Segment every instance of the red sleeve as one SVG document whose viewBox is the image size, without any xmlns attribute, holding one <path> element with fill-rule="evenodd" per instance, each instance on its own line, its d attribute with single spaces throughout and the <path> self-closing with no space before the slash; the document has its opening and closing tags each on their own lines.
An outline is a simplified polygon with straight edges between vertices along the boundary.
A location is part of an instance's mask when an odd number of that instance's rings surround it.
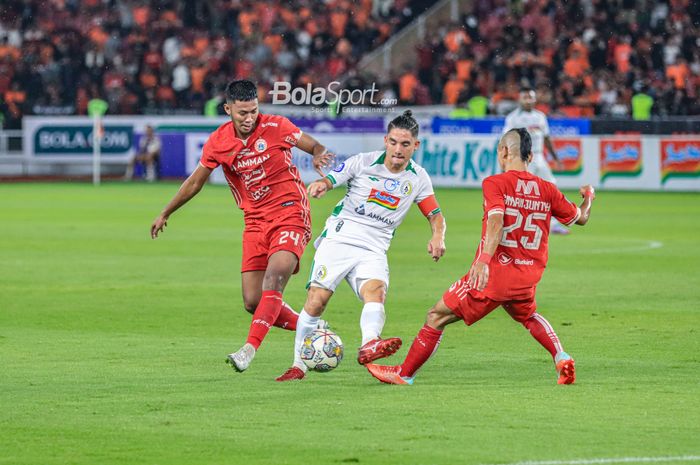
<svg viewBox="0 0 700 465">
<path fill-rule="evenodd" d="M 204 145 L 202 149 L 202 154 L 200 160 L 200 164 L 207 168 L 213 169 L 217 168 L 220 164 L 216 157 L 216 148 L 217 133 L 213 132 Z"/>
<path fill-rule="evenodd" d="M 561 223 L 568 226 L 577 221 L 581 213 L 579 208 L 574 203 L 570 201 L 555 187 L 553 189 L 553 197 L 551 205 L 552 216 L 558 220 Z"/>
<path fill-rule="evenodd" d="M 294 124 L 288 119 L 284 117 L 280 117 L 279 128 L 279 137 L 280 137 L 282 146 L 289 148 L 296 146 L 303 132 Z"/>
<path fill-rule="evenodd" d="M 505 207 L 503 194 L 495 179 L 489 177 L 484 180 L 482 184 L 482 188 L 484 200 L 484 212 L 488 215 L 495 213 L 504 213 Z"/>
</svg>

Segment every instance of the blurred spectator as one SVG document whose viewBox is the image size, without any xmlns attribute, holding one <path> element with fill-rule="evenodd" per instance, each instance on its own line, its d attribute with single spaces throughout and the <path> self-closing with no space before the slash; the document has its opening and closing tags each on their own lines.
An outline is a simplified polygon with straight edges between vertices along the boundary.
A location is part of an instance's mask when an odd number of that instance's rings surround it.
<svg viewBox="0 0 700 465">
<path fill-rule="evenodd" d="M 138 163 L 144 166 L 145 179 L 149 182 L 155 181 L 157 176 L 156 168 L 160 155 L 162 144 L 160 138 L 156 135 L 152 126 L 146 126 L 144 135 L 140 138 L 138 151 L 128 163 L 124 179 L 126 181 L 132 181 L 134 174 L 134 168 Z"/>
<path fill-rule="evenodd" d="M 650 115 L 670 115 L 697 114 L 700 106 L 700 62 L 699 3 L 682 0 L 659 1 L 631 0 L 620 2 L 577 0 L 561 2 L 478 0 L 457 24 L 452 24 L 429 35 L 416 49 L 415 71 L 421 83 L 432 89 L 435 100 L 455 104 L 463 84 L 483 95 L 491 97 L 491 109 L 498 114 L 506 114 L 515 107 L 514 89 L 523 84 L 536 88 L 540 96 L 539 109 L 550 113 L 571 116 L 623 116 L 631 114 L 635 83 L 648 82 L 646 95 L 654 99 Z M 465 108 L 466 102 L 460 102 L 459 108 Z"/>
<path fill-rule="evenodd" d="M 89 98 L 98 92 L 108 102 L 110 113 L 164 113 L 203 114 L 205 104 L 216 97 L 216 89 L 234 77 L 255 79 L 265 91 L 276 80 L 288 80 L 295 86 L 306 85 L 325 86 L 351 71 L 363 55 L 377 47 L 415 17 L 411 4 L 426 3 L 403 0 L 362 0 L 355 2 L 344 0 L 294 0 L 282 2 L 275 0 L 210 0 L 203 2 L 176 0 L 105 0 L 77 1 L 3 0 L 0 10 L 0 98 L 6 127 L 19 127 L 23 114 L 85 114 Z M 408 87 L 409 100 L 430 103 L 430 94 L 417 81 Z"/>
</svg>

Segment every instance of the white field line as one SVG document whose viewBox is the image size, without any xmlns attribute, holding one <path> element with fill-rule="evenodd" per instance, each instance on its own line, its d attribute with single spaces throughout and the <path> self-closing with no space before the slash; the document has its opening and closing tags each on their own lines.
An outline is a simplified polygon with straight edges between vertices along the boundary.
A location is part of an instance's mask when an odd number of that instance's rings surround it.
<svg viewBox="0 0 700 465">
<path fill-rule="evenodd" d="M 595 248 L 589 249 L 583 248 L 572 250 L 566 250 L 558 251 L 555 255 L 571 255 L 592 254 L 615 253 L 623 253 L 645 251 L 660 248 L 664 246 L 663 242 L 657 241 L 642 241 L 644 242 L 637 245 L 633 245 L 617 247 Z M 627 241 L 631 243 L 631 240 Z"/>
<path fill-rule="evenodd" d="M 681 462 L 700 462 L 700 455 L 690 455 L 688 456 L 676 456 L 654 457 L 630 457 L 608 458 L 581 459 L 571 460 L 528 461 L 523 461 L 497 465 L 587 465 L 610 464 L 662 463 Z M 497 464 L 488 464 L 495 465 Z"/>
</svg>

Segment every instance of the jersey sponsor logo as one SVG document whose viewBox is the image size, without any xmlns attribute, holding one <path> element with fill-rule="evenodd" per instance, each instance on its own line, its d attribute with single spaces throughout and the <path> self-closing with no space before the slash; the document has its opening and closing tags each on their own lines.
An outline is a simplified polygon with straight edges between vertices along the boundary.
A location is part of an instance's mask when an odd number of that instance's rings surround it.
<svg viewBox="0 0 700 465">
<path fill-rule="evenodd" d="M 249 171 L 240 172 L 240 176 L 244 183 L 247 189 L 256 184 L 261 180 L 265 178 L 266 174 L 264 168 L 261 166 Z"/>
<path fill-rule="evenodd" d="M 261 153 L 268 149 L 266 148 L 268 147 L 267 142 L 262 138 L 257 139 L 254 144 L 256 152 Z"/>
<path fill-rule="evenodd" d="M 288 201 L 283 203 L 279 206 L 283 207 L 287 207 L 291 206 L 295 204 L 295 201 Z"/>
<path fill-rule="evenodd" d="M 256 154 L 253 150 L 246 148 L 245 148 L 240 151 L 236 153 L 235 151 L 231 153 L 233 154 L 230 155 L 236 155 L 244 157 L 253 156 L 257 155 Z"/>
<path fill-rule="evenodd" d="M 401 186 L 400 191 L 404 196 L 409 196 L 412 192 L 412 185 L 410 181 L 405 181 Z"/>
<path fill-rule="evenodd" d="M 343 162 L 335 168 L 334 167 L 333 172 L 342 172 L 345 166 L 345 163 Z"/>
<path fill-rule="evenodd" d="M 261 188 L 255 191 L 248 191 L 250 196 L 253 201 L 258 201 L 268 195 L 271 191 L 270 187 L 266 186 L 262 186 Z"/>
<path fill-rule="evenodd" d="M 270 154 L 266 154 L 261 156 L 257 156 L 253 158 L 249 158 L 240 160 L 238 160 L 233 164 L 232 169 L 239 170 L 252 167 L 259 165 L 263 163 L 270 158 Z"/>
<path fill-rule="evenodd" d="M 372 189 L 368 198 L 366 202 L 376 204 L 382 207 L 393 211 L 397 209 L 400 201 L 400 198 L 383 191 L 380 191 L 376 189 Z"/>
<path fill-rule="evenodd" d="M 361 215 L 365 215 L 365 209 L 364 204 L 362 204 L 357 207 L 356 207 L 354 211 L 358 214 Z"/>
<path fill-rule="evenodd" d="M 522 194 L 526 196 L 532 196 L 534 191 L 534 196 L 539 197 L 540 193 L 539 187 L 537 182 L 533 180 L 529 181 L 525 181 L 518 178 L 516 186 L 516 193 Z"/>
<path fill-rule="evenodd" d="M 301 132 L 296 132 L 298 133 L 294 133 L 291 135 L 285 136 L 284 141 L 285 139 L 285 142 L 291 145 L 296 145 L 302 134 Z"/>
<path fill-rule="evenodd" d="M 325 279 L 327 275 L 327 269 L 325 265 L 321 265 L 321 266 L 317 268 L 317 270 L 315 274 L 315 278 L 320 281 Z"/>
<path fill-rule="evenodd" d="M 521 265 L 530 266 L 534 265 L 534 260 L 532 259 L 526 260 L 528 259 L 515 259 L 514 262 L 517 265 Z"/>
<path fill-rule="evenodd" d="M 394 224 L 395 221 L 384 217 L 380 215 L 371 212 L 367 214 L 367 217 L 377 220 L 385 224 L 390 226 Z"/>
<path fill-rule="evenodd" d="M 513 260 L 508 254 L 502 252 L 498 254 L 497 258 L 499 263 L 503 265 L 507 265 L 511 263 Z"/>
<path fill-rule="evenodd" d="M 278 123 L 274 122 L 264 122 L 266 123 L 262 123 L 261 126 L 263 128 L 270 126 L 271 127 L 278 127 Z"/>
<path fill-rule="evenodd" d="M 384 187 L 388 192 L 392 192 L 399 186 L 399 182 L 398 180 L 390 179 L 386 179 L 384 183 Z"/>
</svg>

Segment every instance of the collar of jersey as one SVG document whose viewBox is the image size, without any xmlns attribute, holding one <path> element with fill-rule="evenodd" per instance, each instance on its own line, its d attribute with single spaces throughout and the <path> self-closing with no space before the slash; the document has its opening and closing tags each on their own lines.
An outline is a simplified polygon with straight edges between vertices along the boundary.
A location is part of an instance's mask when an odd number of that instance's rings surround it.
<svg viewBox="0 0 700 465">
<path fill-rule="evenodd" d="M 384 151 L 381 155 L 371 166 L 377 165 L 380 164 L 384 164 L 386 155 L 386 151 Z M 417 175 L 417 173 L 414 168 L 412 162 L 412 160 L 409 160 L 409 162 L 405 169 L 406 171 L 410 171 Z"/>
</svg>

